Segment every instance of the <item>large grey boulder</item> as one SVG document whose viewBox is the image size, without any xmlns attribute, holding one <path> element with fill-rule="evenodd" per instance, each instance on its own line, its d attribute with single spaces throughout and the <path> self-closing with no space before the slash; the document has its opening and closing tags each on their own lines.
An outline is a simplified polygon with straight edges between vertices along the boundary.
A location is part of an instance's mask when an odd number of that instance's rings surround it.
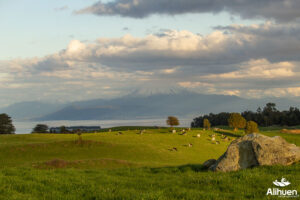
<svg viewBox="0 0 300 200">
<path fill-rule="evenodd" d="M 209 166 L 206 162 L 206 167 L 213 171 L 224 171 L 222 172 L 235 171 L 241 169 L 250 168 L 255 166 L 268 165 L 290 165 L 300 160 L 300 148 L 293 144 L 288 143 L 282 138 L 278 136 L 270 137 L 255 133 L 253 133 L 242 137 L 232 142 L 229 146 L 227 150 L 216 162 Z"/>
</svg>

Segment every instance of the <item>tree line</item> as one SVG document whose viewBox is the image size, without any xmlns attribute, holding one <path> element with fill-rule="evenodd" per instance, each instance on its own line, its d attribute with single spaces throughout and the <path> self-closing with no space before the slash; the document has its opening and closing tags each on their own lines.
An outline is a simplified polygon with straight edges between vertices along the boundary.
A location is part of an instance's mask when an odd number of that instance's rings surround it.
<svg viewBox="0 0 300 200">
<path fill-rule="evenodd" d="M 259 132 L 258 126 L 256 122 L 252 121 L 248 121 L 239 113 L 230 113 L 228 118 L 227 120 L 227 124 L 228 126 L 233 128 L 234 131 L 237 131 L 240 127 L 240 129 L 244 129 L 246 134 L 255 133 Z M 211 125 L 210 121 L 206 118 L 204 118 L 203 121 L 203 126 L 201 126 L 205 129 L 210 130 L 211 126 Z"/>
<path fill-rule="evenodd" d="M 300 111 L 297 107 L 292 107 L 291 106 L 289 110 L 280 111 L 276 108 L 276 104 L 274 103 L 267 103 L 265 107 L 262 110 L 260 107 L 255 111 L 257 112 L 249 111 L 245 111 L 241 113 L 241 116 L 247 121 L 251 121 L 255 122 L 260 126 L 270 126 L 274 125 L 287 126 L 291 126 L 300 125 Z M 203 124 L 205 119 L 209 120 L 211 126 L 227 126 L 228 124 L 228 120 L 230 116 L 231 113 L 226 112 L 222 112 L 218 114 L 216 114 L 210 113 L 210 114 L 202 116 L 195 118 L 191 124 L 191 127 L 203 127 Z"/>
</svg>

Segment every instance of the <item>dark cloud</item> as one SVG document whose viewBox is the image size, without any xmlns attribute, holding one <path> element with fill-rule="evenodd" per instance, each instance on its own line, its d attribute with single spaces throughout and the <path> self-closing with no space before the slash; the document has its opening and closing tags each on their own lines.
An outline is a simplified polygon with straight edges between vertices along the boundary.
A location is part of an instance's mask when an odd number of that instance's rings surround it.
<svg viewBox="0 0 300 200">
<path fill-rule="evenodd" d="M 238 15 L 244 18 L 250 19 L 253 18 L 261 18 L 274 19 L 280 21 L 291 21 L 300 17 L 300 0 L 150 0 L 116 0 L 112 2 L 104 3 L 100 1 L 91 6 L 75 12 L 78 14 L 85 13 L 92 13 L 98 15 L 116 15 L 135 18 L 144 18 L 154 14 L 158 14 L 173 15 L 191 13 L 218 13 L 224 11 L 234 15 Z"/>
<path fill-rule="evenodd" d="M 294 24 L 280 24 L 264 23 L 266 24 L 246 26 L 241 25 L 221 26 L 215 27 L 216 30 L 221 30 L 230 35 L 242 35 L 246 38 L 243 42 L 243 49 L 241 49 L 241 53 L 246 56 L 252 59 L 262 58 L 266 58 L 272 62 L 289 61 L 299 61 L 300 55 L 300 25 L 296 23 Z"/>
<path fill-rule="evenodd" d="M 267 23 L 256 25 L 258 24 L 247 26 L 239 25 L 219 26 L 214 27 L 215 30 L 221 30 L 225 33 L 249 34 L 257 36 L 266 37 L 295 37 L 300 40 L 300 27 L 299 23 L 280 24 L 276 24 L 268 22 L 265 22 Z"/>
<path fill-rule="evenodd" d="M 32 68 L 34 72 L 51 72 L 63 70 L 69 69 L 71 67 L 64 61 L 62 61 L 53 57 L 48 57 L 50 58 L 46 58 L 41 61 L 40 61 L 35 64 L 31 65 Z"/>
</svg>

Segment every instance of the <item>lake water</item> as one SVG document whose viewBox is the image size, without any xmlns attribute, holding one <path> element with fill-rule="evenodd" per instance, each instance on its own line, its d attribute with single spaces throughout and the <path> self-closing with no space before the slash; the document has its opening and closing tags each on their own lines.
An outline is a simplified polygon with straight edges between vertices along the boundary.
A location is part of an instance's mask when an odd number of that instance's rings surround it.
<svg viewBox="0 0 300 200">
<path fill-rule="evenodd" d="M 102 128 L 106 128 L 118 126 L 166 126 L 166 119 L 138 119 L 136 120 L 95 120 L 73 121 L 68 120 L 64 121 L 45 121 L 41 122 L 35 121 L 14 121 L 13 123 L 16 128 L 16 133 L 18 134 L 22 134 L 31 133 L 32 129 L 34 128 L 36 124 L 46 124 L 50 127 L 69 126 L 101 126 Z M 180 119 L 180 126 L 185 127 L 189 127 L 191 122 L 192 122 L 192 119 Z"/>
</svg>

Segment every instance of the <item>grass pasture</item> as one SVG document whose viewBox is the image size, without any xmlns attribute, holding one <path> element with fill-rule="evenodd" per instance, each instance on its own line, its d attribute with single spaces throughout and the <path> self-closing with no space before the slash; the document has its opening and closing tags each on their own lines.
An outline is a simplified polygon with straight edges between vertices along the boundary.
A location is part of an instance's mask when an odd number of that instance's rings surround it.
<svg viewBox="0 0 300 200">
<path fill-rule="evenodd" d="M 86 134 L 82 135 L 83 142 L 77 143 L 78 136 L 70 134 L 36 134 L 14 135 L 0 135 L 0 199 L 56 199 L 87 199 L 91 200 L 98 199 L 212 199 L 266 199 L 267 188 L 272 187 L 272 181 L 284 177 L 292 183 L 288 188 L 297 189 L 300 193 L 300 164 L 285 167 L 281 166 L 263 167 L 228 173 L 214 173 L 203 170 L 201 163 L 210 158 L 217 158 L 223 154 L 230 142 L 240 135 L 229 130 L 220 131 L 216 133 L 216 139 L 221 144 L 216 144 L 210 140 L 210 136 L 215 131 L 204 131 L 200 129 L 194 129 L 186 135 L 171 134 L 167 128 L 147 129 L 143 135 L 139 135 L 139 130 L 130 130 L 122 131 L 123 134 L 118 134 L 118 131 Z M 263 134 L 270 136 L 280 135 L 288 141 L 300 146 L 300 136 L 281 133 L 279 129 L 263 130 Z M 221 134 L 227 135 L 231 140 L 225 141 L 221 139 Z M 201 134 L 200 139 L 195 136 Z M 192 147 L 187 146 L 192 143 Z"/>
</svg>

